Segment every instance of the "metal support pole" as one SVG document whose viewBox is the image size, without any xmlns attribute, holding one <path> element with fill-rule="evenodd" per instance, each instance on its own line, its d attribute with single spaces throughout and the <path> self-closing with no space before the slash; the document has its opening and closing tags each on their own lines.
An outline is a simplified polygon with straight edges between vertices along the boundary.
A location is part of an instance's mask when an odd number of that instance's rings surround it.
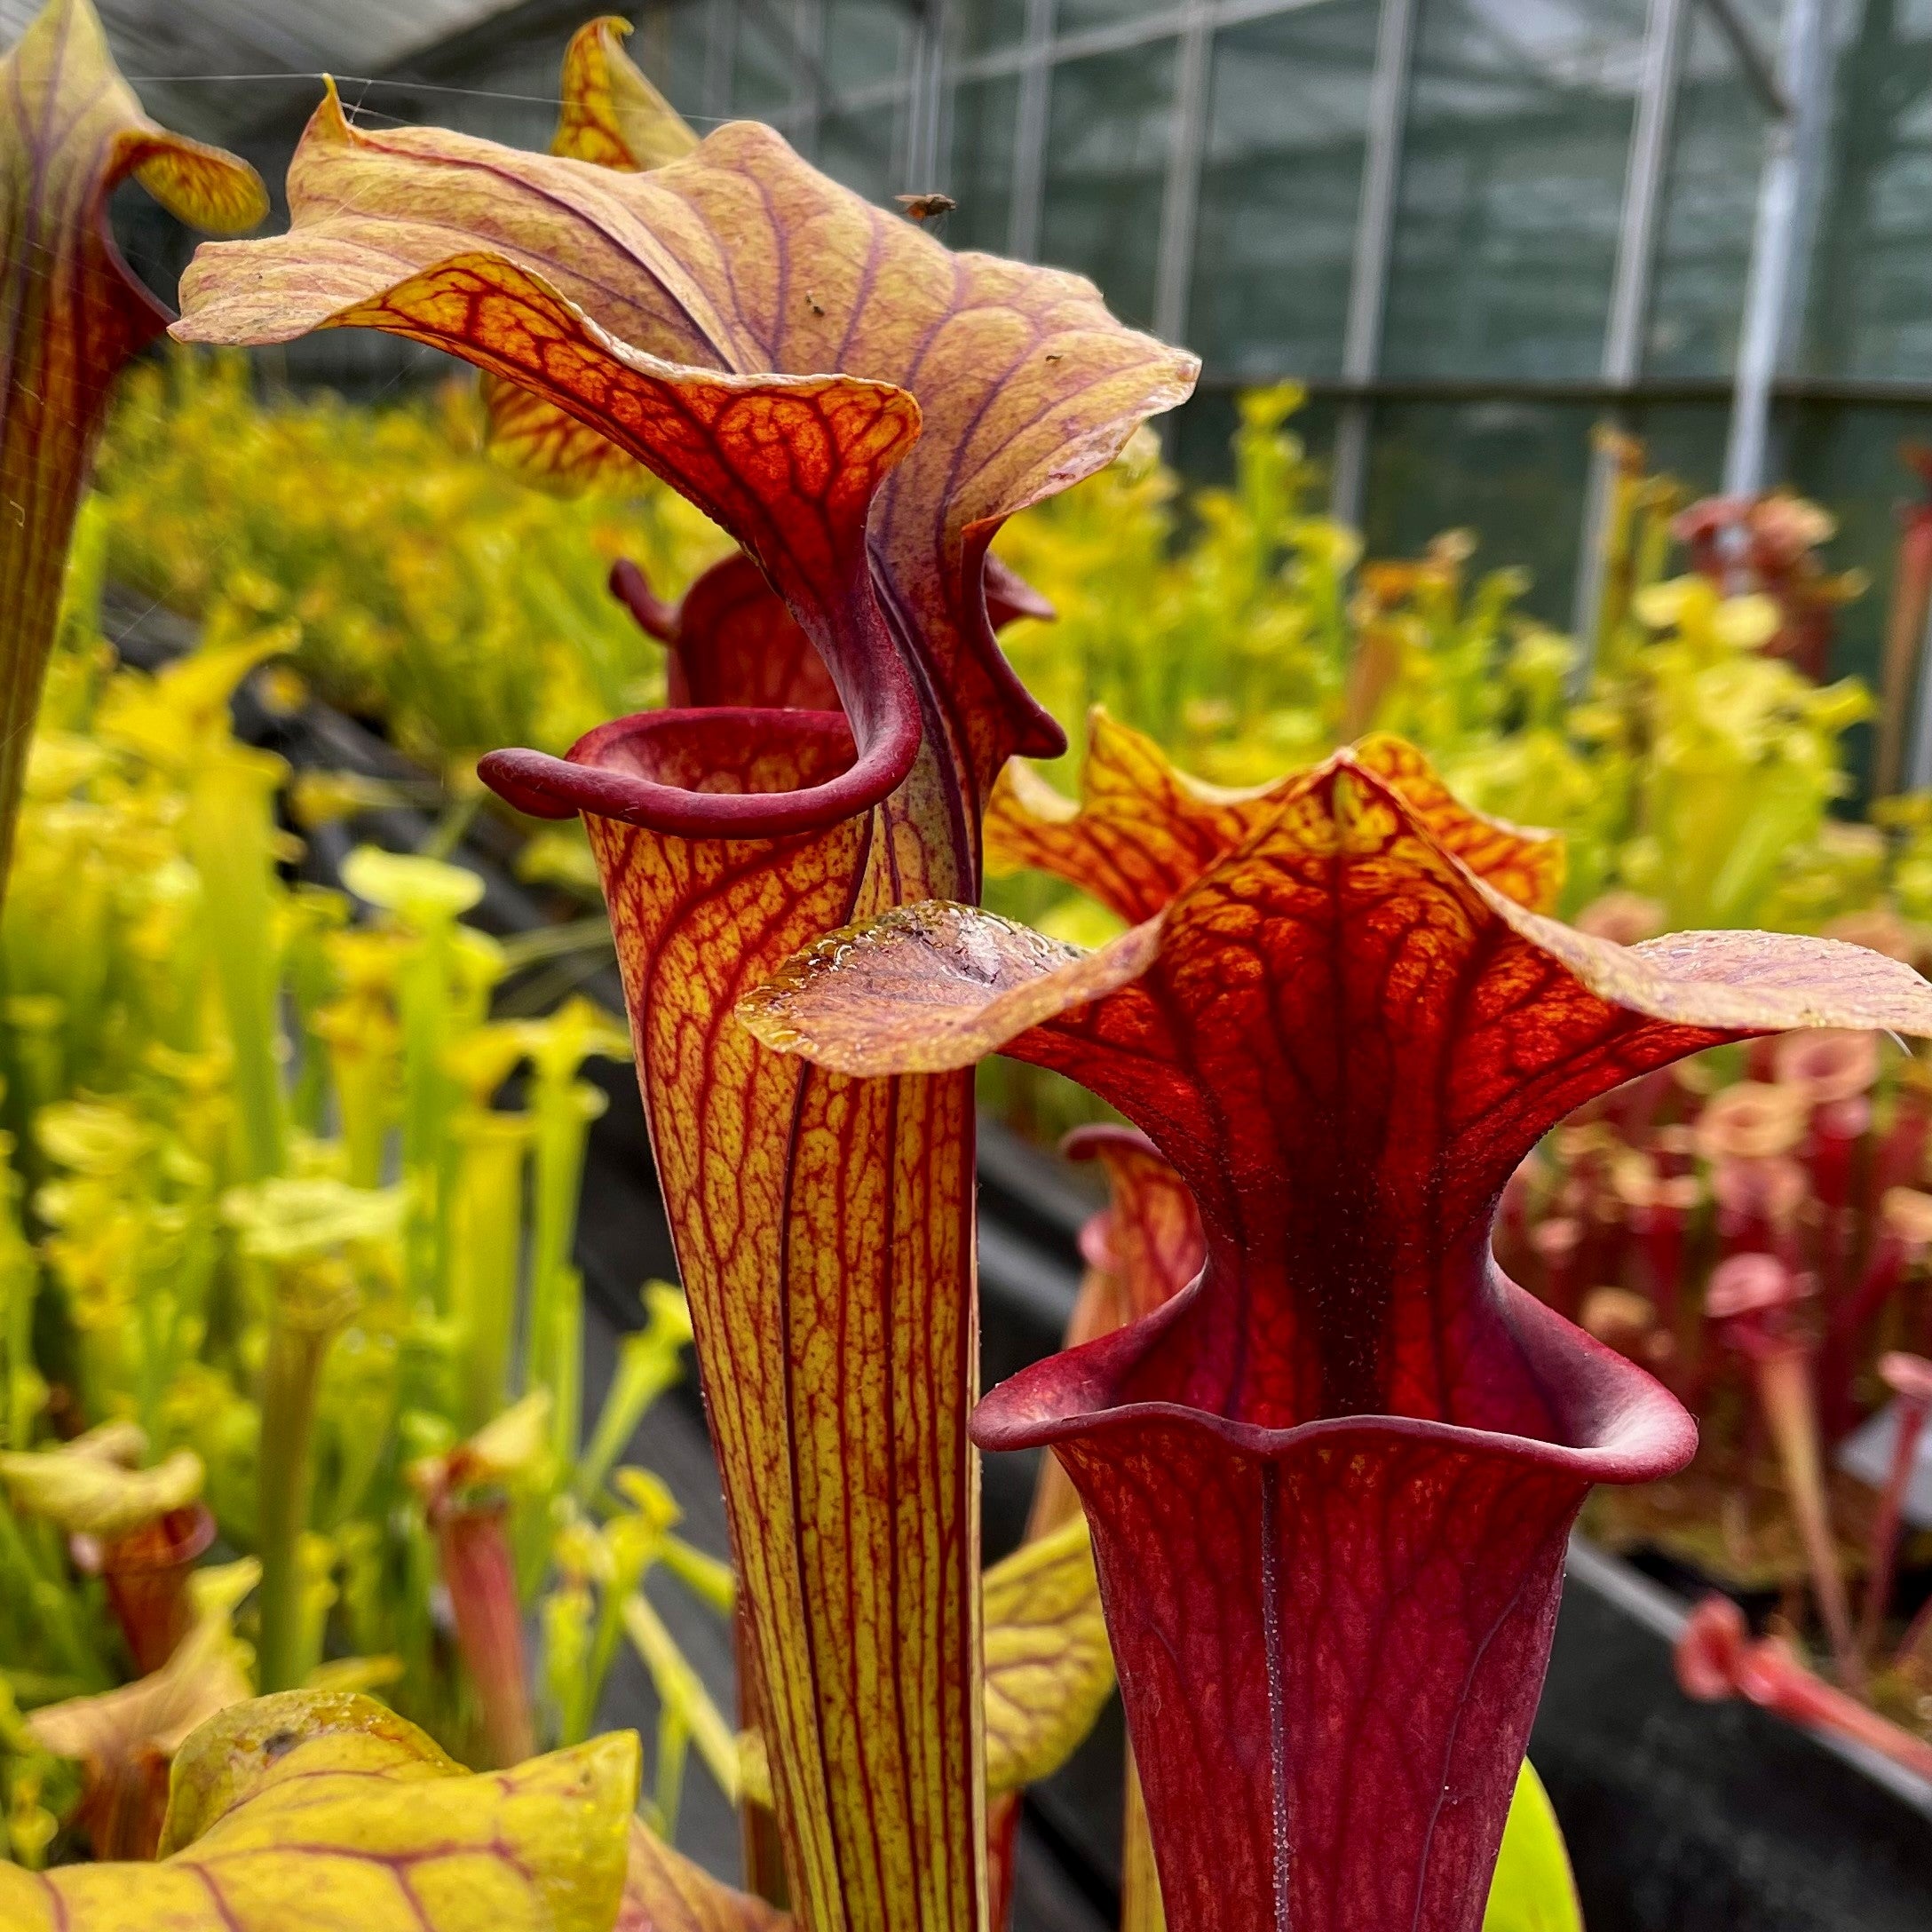
<svg viewBox="0 0 1932 1932">
<path fill-rule="evenodd" d="M 1651 313 L 1657 244 L 1685 37 L 1687 0 L 1651 0 L 1628 158 L 1614 277 L 1603 356 L 1604 384 L 1620 388 L 1634 383 L 1641 372 L 1645 336 Z M 1603 542 L 1616 466 L 1610 451 L 1592 450 L 1581 529 L 1572 622 L 1580 653 L 1572 674 L 1575 689 L 1587 687 L 1597 647 L 1596 623 L 1603 585 Z"/>
<path fill-rule="evenodd" d="M 1041 242 L 1055 0 L 1027 0 L 1024 66 L 1021 70 L 1017 116 L 1015 163 L 1008 244 L 1009 253 L 1025 261 L 1037 258 Z"/>
<path fill-rule="evenodd" d="M 1641 370 L 1645 332 L 1649 323 L 1657 244 L 1683 49 L 1687 8 L 1684 0 L 1651 0 L 1646 28 L 1643 69 L 1636 101 L 1613 287 L 1603 353 L 1604 380 L 1620 384 L 1634 382 Z"/>
<path fill-rule="evenodd" d="M 1382 0 L 1369 103 L 1363 179 L 1344 337 L 1342 376 L 1345 382 L 1365 384 L 1374 379 L 1380 360 L 1401 162 L 1402 139 L 1412 78 L 1416 0 Z M 1344 404 L 1338 424 L 1331 470 L 1331 515 L 1343 523 L 1358 525 L 1362 514 L 1370 416 L 1369 405 L 1358 400 Z"/>
<path fill-rule="evenodd" d="M 1788 0 L 1780 65 L 1781 91 L 1793 107 L 1790 115 L 1774 123 L 1761 181 L 1744 318 L 1740 333 L 1722 487 L 1727 496 L 1755 495 L 1766 484 L 1772 384 L 1786 360 L 1808 276 L 1810 208 L 1821 161 L 1829 108 L 1831 51 L 1825 0 Z"/>
<path fill-rule="evenodd" d="M 1773 118 L 1788 118 L 1792 111 L 1790 98 L 1781 82 L 1773 62 L 1767 59 L 1757 40 L 1755 32 L 1740 11 L 1737 0 L 1702 0 L 1703 9 L 1730 45 L 1742 75 Z"/>
<path fill-rule="evenodd" d="M 1165 183 L 1156 278 L 1154 333 L 1168 342 L 1183 341 L 1187 326 L 1204 140 L 1207 129 L 1212 31 L 1206 0 L 1191 0 L 1179 39 L 1168 165 Z"/>
</svg>

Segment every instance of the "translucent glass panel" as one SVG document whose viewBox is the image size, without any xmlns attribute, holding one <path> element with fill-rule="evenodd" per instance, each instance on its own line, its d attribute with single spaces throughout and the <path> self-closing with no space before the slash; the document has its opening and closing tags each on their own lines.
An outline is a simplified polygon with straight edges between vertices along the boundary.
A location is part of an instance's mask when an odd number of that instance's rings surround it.
<svg viewBox="0 0 1932 1932">
<path fill-rule="evenodd" d="M 958 47 L 961 53 L 969 56 L 1015 46 L 1025 37 L 1027 9 L 1026 0 L 956 0 Z"/>
<path fill-rule="evenodd" d="M 1389 375 L 1587 379 L 1600 372 L 1644 23 L 1645 0 L 1421 0 L 1387 315 L 1383 366 Z"/>
<path fill-rule="evenodd" d="M 1818 224 L 1805 362 L 1819 375 L 1924 381 L 1932 378 L 1932 5 L 1926 0 L 1869 0 L 1855 10 L 1849 36 L 1839 42 L 1834 123 L 1827 180 Z"/>
<path fill-rule="evenodd" d="M 1731 46 L 1698 6 L 1690 11 L 1654 260 L 1651 318 L 1643 359 L 1645 373 L 1677 376 L 1723 376 L 1732 369 L 1754 229 L 1756 201 L 1769 129 L 1760 94 L 1742 77 Z M 1763 36 L 1760 43 L 1770 49 L 1776 39 Z"/>
<path fill-rule="evenodd" d="M 1932 408 L 1854 408 L 1813 405 L 1779 413 L 1778 440 L 1786 457 L 1774 473 L 1827 506 L 1839 519 L 1839 534 L 1826 552 L 1834 568 L 1862 568 L 1873 587 L 1842 611 L 1830 664 L 1832 676 L 1857 675 L 1875 684 L 1887 604 L 1896 566 L 1900 506 L 1922 499 L 1922 487 L 1898 458 L 1901 443 L 1932 441 Z"/>
<path fill-rule="evenodd" d="M 1600 412 L 1589 405 L 1493 401 L 1471 404 L 1415 404 L 1379 406 L 1370 446 L 1365 533 L 1370 556 L 1403 557 L 1416 555 L 1432 536 L 1448 529 L 1469 528 L 1481 539 L 1473 566 L 1480 572 L 1509 566 L 1528 570 L 1532 582 L 1523 607 L 1561 629 L 1569 624 L 1591 426 Z"/>
<path fill-rule="evenodd" d="M 1174 0 L 1058 0 L 1055 11 L 1056 33 L 1065 36 L 1174 10 Z"/>
<path fill-rule="evenodd" d="M 1630 411 L 1628 427 L 1645 444 L 1647 470 L 1675 478 L 1693 499 L 1717 492 L 1722 477 L 1730 417 L 1729 401 L 1646 405 Z"/>
<path fill-rule="evenodd" d="M 703 97 L 708 46 L 709 22 L 704 0 L 660 0 L 636 16 L 636 35 L 628 50 L 681 112 L 697 123 L 706 106 Z"/>
<path fill-rule="evenodd" d="M 1192 485 L 1226 485 L 1232 478 L 1234 466 L 1231 445 L 1239 421 L 1235 395 L 1231 390 L 1198 390 L 1191 399 L 1166 418 L 1156 419 L 1156 428 L 1163 435 L 1165 457 Z"/>
<path fill-rule="evenodd" d="M 709 10 L 702 0 L 677 0 L 669 9 L 662 83 L 674 105 L 690 116 L 701 115 L 706 107 L 704 93 L 708 63 L 709 32 Z M 706 131 L 701 122 L 698 131 Z"/>
<path fill-rule="evenodd" d="M 1215 39 L 1186 340 L 1214 374 L 1244 381 L 1338 374 L 1353 261 L 1377 27 L 1378 0 L 1328 0 L 1222 32 Z"/>
<path fill-rule="evenodd" d="M 894 80 L 910 54 L 912 16 L 907 0 L 824 0 L 824 65 L 827 88 L 835 95 Z"/>
<path fill-rule="evenodd" d="M 1239 424 L 1236 391 L 1217 387 L 1201 389 L 1171 416 L 1155 419 L 1154 426 L 1163 436 L 1168 461 L 1186 479 L 1191 487 L 1200 485 L 1226 486 L 1235 479 L 1235 462 L 1232 444 Z M 1327 506 L 1326 472 L 1334 445 L 1339 407 L 1332 399 L 1318 398 L 1306 402 L 1285 424 L 1317 467 L 1318 478 L 1304 503 L 1311 511 L 1325 512 Z"/>
<path fill-rule="evenodd" d="M 1019 92 L 1018 78 L 1008 76 L 960 84 L 954 91 L 951 107 L 950 157 L 946 186 L 959 205 L 947 220 L 944 238 L 954 248 L 1002 251 L 1008 247 Z"/>
<path fill-rule="evenodd" d="M 875 202 L 888 205 L 901 186 L 894 176 L 895 123 L 899 110 L 891 106 L 848 113 L 827 113 L 820 121 L 816 163 L 835 179 Z"/>
<path fill-rule="evenodd" d="M 782 113 L 798 96 L 801 75 L 796 6 L 788 0 L 770 0 L 770 4 L 738 5 L 730 106 L 734 115 L 765 119 Z"/>
<path fill-rule="evenodd" d="M 1116 315 L 1140 327 L 1152 324 L 1164 187 L 1171 139 L 1176 46 L 1170 42 L 1060 64 L 1052 74 L 1041 254 L 1046 262 L 1083 272 L 1098 284 Z"/>
</svg>

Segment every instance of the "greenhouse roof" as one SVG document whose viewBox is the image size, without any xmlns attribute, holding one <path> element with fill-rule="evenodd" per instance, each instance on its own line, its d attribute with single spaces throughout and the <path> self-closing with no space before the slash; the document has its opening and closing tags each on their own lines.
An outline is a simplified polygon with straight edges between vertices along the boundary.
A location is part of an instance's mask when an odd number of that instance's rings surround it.
<svg viewBox="0 0 1932 1932">
<path fill-rule="evenodd" d="M 95 0 L 119 63 L 153 115 L 180 131 L 206 138 L 227 138 L 289 109 L 291 88 L 280 76 L 312 76 L 322 71 L 360 75 L 376 74 L 511 7 L 516 0 Z M 11 45 L 43 4 L 41 0 L 0 0 L 0 47 Z"/>
</svg>

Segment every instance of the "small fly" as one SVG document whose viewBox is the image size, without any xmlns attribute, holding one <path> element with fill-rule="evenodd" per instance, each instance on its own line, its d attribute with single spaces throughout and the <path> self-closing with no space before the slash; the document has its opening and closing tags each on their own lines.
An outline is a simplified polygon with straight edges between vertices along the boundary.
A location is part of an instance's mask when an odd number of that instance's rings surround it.
<svg viewBox="0 0 1932 1932">
<path fill-rule="evenodd" d="M 922 225 L 929 225 L 936 234 L 943 231 L 946 219 L 957 207 L 957 202 L 946 194 L 933 192 L 899 194 L 896 198 L 908 219 Z"/>
</svg>

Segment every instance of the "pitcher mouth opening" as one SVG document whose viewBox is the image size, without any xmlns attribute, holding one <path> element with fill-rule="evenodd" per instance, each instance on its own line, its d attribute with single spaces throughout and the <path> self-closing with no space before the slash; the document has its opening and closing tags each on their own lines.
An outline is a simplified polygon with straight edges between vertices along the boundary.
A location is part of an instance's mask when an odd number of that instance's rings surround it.
<svg viewBox="0 0 1932 1932">
<path fill-rule="evenodd" d="M 1548 1432 L 1532 1433 L 1389 1411 L 1318 1416 L 1282 1427 L 1263 1426 L 1223 1411 L 1138 1394 L 1142 1366 L 1156 1350 L 1176 1347 L 1201 1293 L 1200 1279 L 1150 1316 L 1118 1332 L 1026 1367 L 985 1395 L 973 1413 L 970 1434 L 982 1451 L 1038 1448 L 1135 1433 L 1155 1422 L 1210 1437 L 1231 1453 L 1268 1462 L 1356 1437 L 1382 1441 L 1400 1437 L 1574 1475 L 1583 1484 L 1648 1482 L 1678 1472 L 1697 1451 L 1697 1424 L 1675 1398 L 1641 1368 L 1568 1323 L 1514 1283 L 1499 1276 L 1502 1320 L 1552 1419 Z"/>
<path fill-rule="evenodd" d="M 495 751 L 479 762 L 479 775 L 504 801 L 533 816 L 561 820 L 582 812 L 681 836 L 740 839 L 801 835 L 825 829 L 875 806 L 904 780 L 918 752 L 921 732 L 916 717 L 893 717 L 861 752 L 842 712 L 730 707 L 649 711 L 614 720 L 589 732 L 562 758 L 524 748 Z"/>
<path fill-rule="evenodd" d="M 101 1573 L 132 1578 L 181 1570 L 196 1560 L 213 1544 L 217 1532 L 216 1519 L 204 1504 L 196 1502 L 167 1511 L 140 1529 L 114 1540 L 89 1539 L 95 1567 Z"/>
</svg>

